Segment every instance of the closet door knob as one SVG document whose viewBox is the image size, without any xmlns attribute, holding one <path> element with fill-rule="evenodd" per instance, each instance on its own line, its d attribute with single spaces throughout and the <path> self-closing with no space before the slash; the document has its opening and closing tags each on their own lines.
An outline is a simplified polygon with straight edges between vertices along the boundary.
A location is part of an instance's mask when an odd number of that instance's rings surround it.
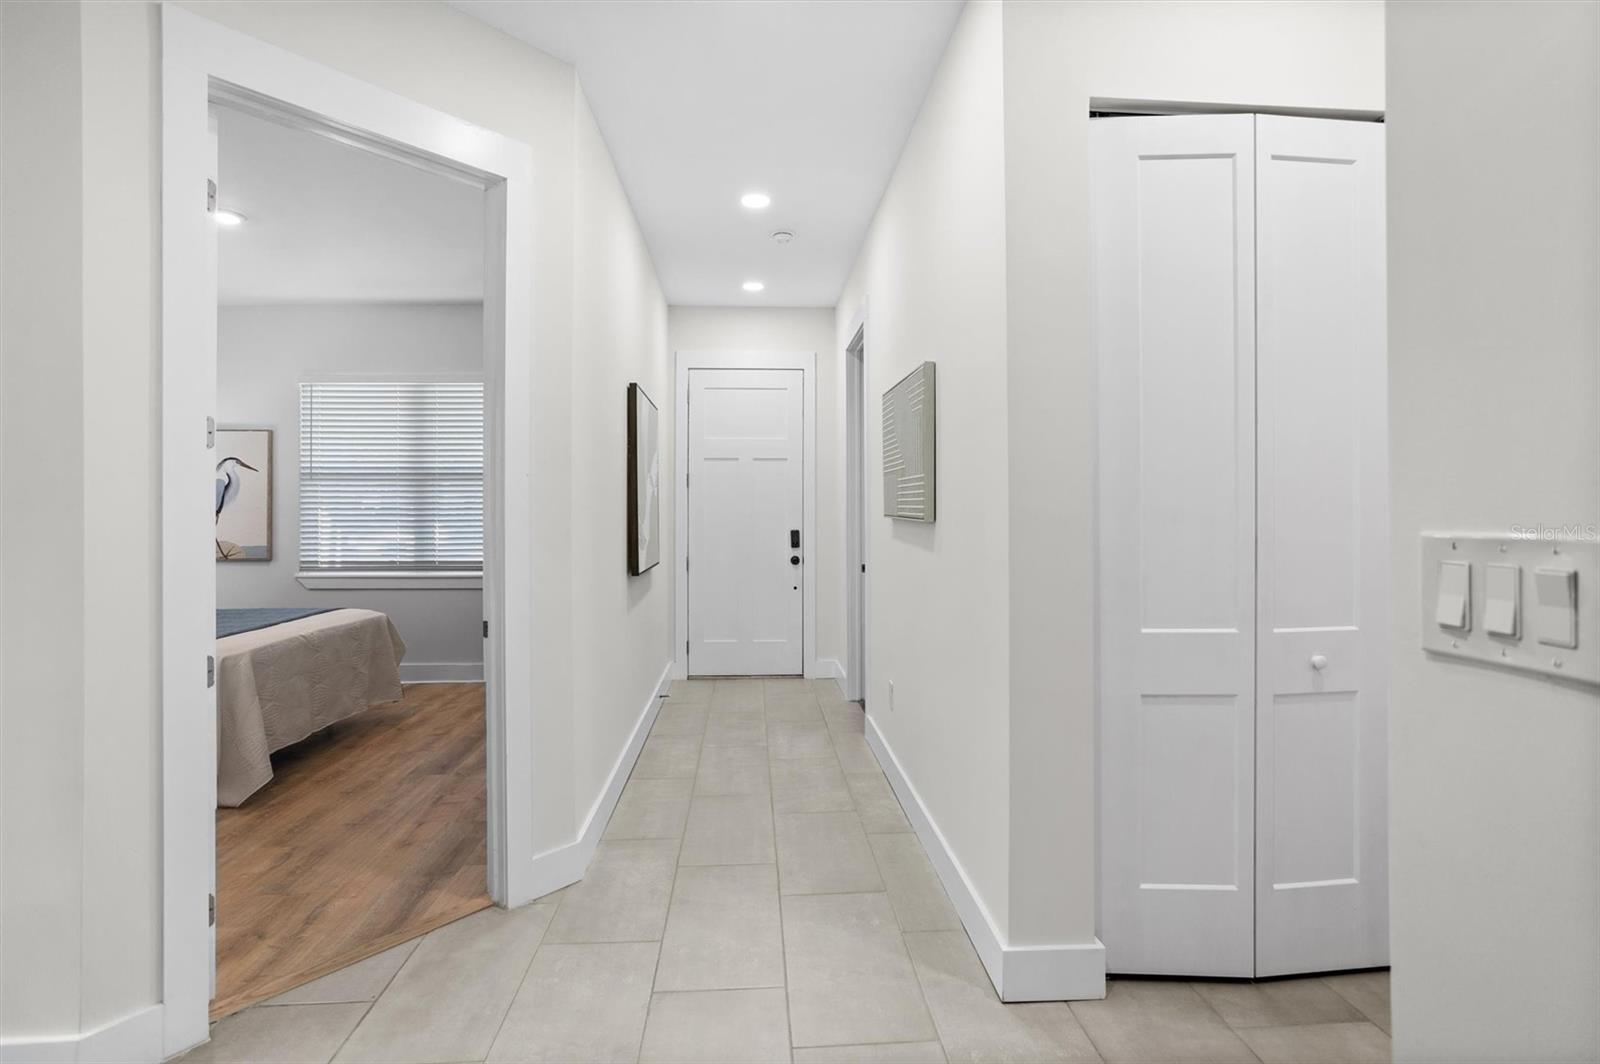
<svg viewBox="0 0 1600 1064">
<path fill-rule="evenodd" d="M 1317 653 L 1310 656 L 1310 664 L 1313 669 L 1319 671 L 1324 670 L 1328 663 L 1327 657 L 1323 654 Z"/>
</svg>

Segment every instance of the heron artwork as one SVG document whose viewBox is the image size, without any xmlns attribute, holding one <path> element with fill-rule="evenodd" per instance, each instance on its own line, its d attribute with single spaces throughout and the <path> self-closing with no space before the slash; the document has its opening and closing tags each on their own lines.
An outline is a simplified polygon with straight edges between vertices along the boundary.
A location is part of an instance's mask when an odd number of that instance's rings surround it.
<svg viewBox="0 0 1600 1064">
<path fill-rule="evenodd" d="M 224 509 L 238 498 L 242 487 L 241 469 L 259 472 L 258 468 L 235 456 L 228 456 L 216 464 L 214 524 L 220 522 Z M 216 545 L 219 558 L 230 559 L 240 557 L 240 549 L 237 544 L 224 542 L 217 537 Z"/>
</svg>

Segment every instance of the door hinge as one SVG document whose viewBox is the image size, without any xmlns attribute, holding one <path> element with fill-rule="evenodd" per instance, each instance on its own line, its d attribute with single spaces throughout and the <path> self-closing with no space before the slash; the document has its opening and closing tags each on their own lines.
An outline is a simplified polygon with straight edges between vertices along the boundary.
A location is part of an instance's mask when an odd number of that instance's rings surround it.
<svg viewBox="0 0 1600 1064">
<path fill-rule="evenodd" d="M 208 926 L 215 926 L 216 920 L 216 897 L 214 893 L 208 894 Z"/>
<path fill-rule="evenodd" d="M 206 211 L 209 213 L 214 213 L 216 209 L 217 199 L 217 186 L 214 180 L 208 178 L 206 184 Z"/>
<path fill-rule="evenodd" d="M 861 573 L 865 573 L 866 571 L 866 565 L 863 563 L 860 568 Z"/>
<path fill-rule="evenodd" d="M 482 634 L 483 638 L 488 638 L 489 632 L 489 623 L 487 619 L 482 621 Z"/>
<path fill-rule="evenodd" d="M 214 448 L 215 442 L 215 421 L 214 417 L 208 416 L 206 419 L 206 433 L 205 437 L 207 450 Z"/>
<path fill-rule="evenodd" d="M 206 660 L 206 684 L 207 688 L 213 687 L 215 682 L 215 658 L 211 655 L 207 655 Z"/>
</svg>

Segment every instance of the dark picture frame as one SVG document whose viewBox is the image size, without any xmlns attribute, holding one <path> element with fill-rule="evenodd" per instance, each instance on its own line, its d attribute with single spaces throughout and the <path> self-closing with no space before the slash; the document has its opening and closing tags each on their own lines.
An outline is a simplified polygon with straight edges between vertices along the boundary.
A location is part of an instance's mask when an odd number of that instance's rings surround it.
<svg viewBox="0 0 1600 1064">
<path fill-rule="evenodd" d="M 627 394 L 627 524 L 628 570 L 631 575 L 642 575 L 660 562 L 660 501 L 661 495 L 659 421 L 659 410 L 638 383 L 629 383 Z"/>
</svg>

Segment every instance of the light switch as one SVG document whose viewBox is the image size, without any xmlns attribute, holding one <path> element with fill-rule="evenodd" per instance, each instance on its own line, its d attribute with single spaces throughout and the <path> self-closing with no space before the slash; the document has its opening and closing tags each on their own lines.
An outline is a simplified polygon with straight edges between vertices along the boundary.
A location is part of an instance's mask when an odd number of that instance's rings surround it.
<svg viewBox="0 0 1600 1064">
<path fill-rule="evenodd" d="M 1485 566 L 1485 609 L 1484 620 L 1485 630 L 1492 635 L 1516 638 L 1519 633 L 1520 577 L 1521 567 L 1517 565 L 1489 564 Z"/>
<path fill-rule="evenodd" d="M 1533 619 L 1534 633 L 1539 643 L 1556 647 L 1577 648 L 1577 573 L 1572 570 L 1548 568 L 1534 569 L 1534 582 L 1537 605 Z"/>
<path fill-rule="evenodd" d="M 1435 620 L 1440 627 L 1464 632 L 1470 628 L 1471 612 L 1471 568 L 1469 563 L 1457 561 L 1441 561 L 1439 565 L 1435 614 Z"/>
</svg>

